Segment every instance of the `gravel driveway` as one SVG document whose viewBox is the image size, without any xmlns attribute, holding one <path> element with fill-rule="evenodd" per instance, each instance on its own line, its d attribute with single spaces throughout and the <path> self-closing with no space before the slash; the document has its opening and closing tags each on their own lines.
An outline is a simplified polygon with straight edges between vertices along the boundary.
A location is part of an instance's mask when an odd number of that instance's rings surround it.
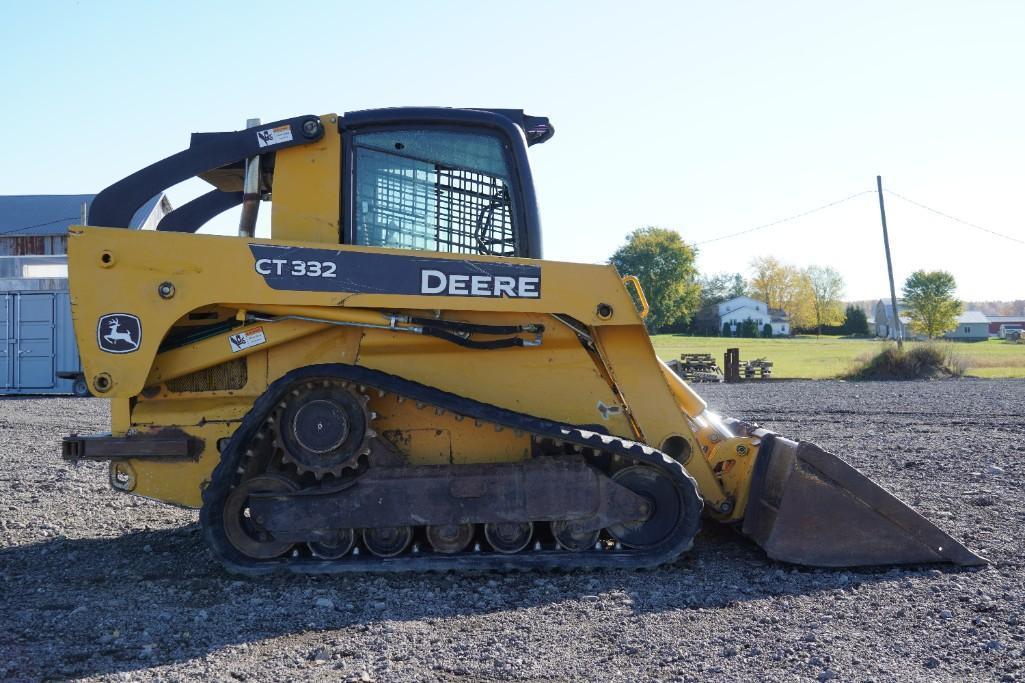
<svg viewBox="0 0 1025 683">
<path fill-rule="evenodd" d="M 781 382 L 697 387 L 715 409 L 757 421 L 790 437 L 810 439 L 840 454 L 993 562 L 983 570 L 940 567 L 824 571 L 804 569 L 768 561 L 758 547 L 727 530 L 706 525 L 691 553 L 672 566 L 649 572 L 313 578 L 287 577 L 241 581 L 224 573 L 210 558 L 198 534 L 197 514 L 113 492 L 102 464 L 65 465 L 56 444 L 63 433 L 98 431 L 107 428 L 107 402 L 94 399 L 1 400 L 2 466 L 0 480 L 0 679 L 145 679 L 457 681 L 502 680 L 660 680 L 1025 681 L 1025 468 L 1015 450 L 1025 443 L 1025 381 L 963 380 L 905 383 Z"/>
</svg>

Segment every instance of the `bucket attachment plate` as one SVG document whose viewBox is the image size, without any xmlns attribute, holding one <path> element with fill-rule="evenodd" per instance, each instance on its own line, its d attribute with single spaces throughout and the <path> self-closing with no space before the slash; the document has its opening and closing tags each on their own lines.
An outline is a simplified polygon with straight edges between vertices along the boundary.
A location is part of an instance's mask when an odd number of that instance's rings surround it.
<svg viewBox="0 0 1025 683">
<path fill-rule="evenodd" d="M 771 559 L 813 566 L 833 567 L 948 562 L 963 565 L 985 565 L 986 560 L 977 555 L 839 457 L 808 442 L 795 442 L 769 433 L 763 441 L 755 467 L 748 505 L 743 524 L 743 532 L 761 545 Z"/>
</svg>

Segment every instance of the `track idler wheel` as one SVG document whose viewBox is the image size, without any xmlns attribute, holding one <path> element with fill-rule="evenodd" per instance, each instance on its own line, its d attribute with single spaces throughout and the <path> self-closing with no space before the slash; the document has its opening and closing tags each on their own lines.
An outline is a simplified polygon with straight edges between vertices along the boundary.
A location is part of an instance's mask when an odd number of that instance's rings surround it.
<svg viewBox="0 0 1025 683">
<path fill-rule="evenodd" d="M 679 489 L 670 478 L 655 468 L 644 466 L 631 466 L 620 470 L 612 476 L 612 480 L 646 499 L 649 503 L 647 517 L 642 520 L 615 525 L 608 528 L 610 535 L 625 546 L 633 548 L 649 548 L 657 545 L 671 535 L 680 522 L 680 518 L 684 511 L 684 506 Z"/>
<path fill-rule="evenodd" d="M 466 549 L 472 541 L 474 533 L 474 528 L 472 524 L 450 524 L 448 525 L 430 526 L 426 527 L 426 537 L 432 548 L 438 552 L 448 554 L 458 553 Z"/>
<path fill-rule="evenodd" d="M 598 541 L 600 536 L 600 529 L 592 530 L 581 529 L 581 522 L 560 520 L 551 523 L 551 531 L 559 546 L 566 550 L 573 552 L 579 552 L 592 549 Z"/>
<path fill-rule="evenodd" d="M 509 523 L 489 523 L 485 525 L 485 538 L 495 551 L 504 554 L 511 554 L 519 552 L 526 548 L 530 541 L 533 533 L 533 524 L 529 522 L 518 523 L 513 522 Z"/>
<path fill-rule="evenodd" d="M 379 557 L 393 557 L 403 553 L 410 544 L 413 537 L 413 530 L 410 526 L 396 527 L 370 528 L 363 530 L 363 541 L 368 550 L 373 554 Z"/>
<path fill-rule="evenodd" d="M 255 519 L 250 515 L 249 498 L 251 493 L 290 493 L 298 490 L 298 486 L 290 480 L 274 475 L 260 475 L 247 480 L 232 490 L 224 504 L 223 517 L 224 531 L 228 540 L 238 551 L 251 558 L 258 559 L 271 559 L 283 555 L 292 548 L 292 543 L 275 540 L 271 534 L 261 528 L 259 518 Z"/>
</svg>

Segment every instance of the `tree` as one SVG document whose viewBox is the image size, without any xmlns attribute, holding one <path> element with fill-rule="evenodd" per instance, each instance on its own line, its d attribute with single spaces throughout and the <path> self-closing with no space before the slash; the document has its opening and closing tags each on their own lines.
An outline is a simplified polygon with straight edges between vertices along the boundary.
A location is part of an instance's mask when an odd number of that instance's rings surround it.
<svg viewBox="0 0 1025 683">
<path fill-rule="evenodd" d="M 841 328 L 842 335 L 868 335 L 869 331 L 868 327 L 867 316 L 864 310 L 857 306 L 850 304 L 846 308 L 844 321 Z"/>
<path fill-rule="evenodd" d="M 728 285 L 726 293 L 726 300 L 746 296 L 748 292 L 748 286 L 746 281 L 740 273 L 734 273 L 728 280 Z"/>
<path fill-rule="evenodd" d="M 782 309 L 785 302 L 789 300 L 791 292 L 793 288 L 796 271 L 793 267 L 781 263 L 774 257 L 756 257 L 751 264 L 754 275 L 751 280 L 751 292 L 766 303 L 769 307 Z"/>
<path fill-rule="evenodd" d="M 810 328 L 816 325 L 815 307 L 814 302 L 815 298 L 813 285 L 806 271 L 796 271 L 789 300 L 781 307 L 788 313 L 792 327 Z"/>
<path fill-rule="evenodd" d="M 636 275 L 640 281 L 650 305 L 651 310 L 645 322 L 650 333 L 660 331 L 674 325 L 686 324 L 697 309 L 700 299 L 700 287 L 696 282 L 695 249 L 685 243 L 677 232 L 657 227 L 646 227 L 635 230 L 627 236 L 627 242 L 614 253 L 609 262 L 623 275 Z"/>
<path fill-rule="evenodd" d="M 811 292 L 811 285 L 805 273 L 790 265 L 782 263 L 774 257 L 758 257 L 752 261 L 751 268 L 754 272 L 750 285 L 751 292 L 772 308 L 781 309 L 788 314 L 792 328 L 809 327 L 814 324 L 815 318 L 812 304 L 813 296 Z"/>
<path fill-rule="evenodd" d="M 935 338 L 954 328 L 962 308 L 961 302 L 955 298 L 956 283 L 954 277 L 947 271 L 926 271 L 918 270 L 908 277 L 903 287 L 903 301 L 907 308 L 911 329 L 930 338 Z"/>
<path fill-rule="evenodd" d="M 743 277 L 740 273 L 717 273 L 712 275 L 700 278 L 699 283 L 701 290 L 701 308 L 718 304 L 728 300 L 747 295 L 747 284 Z"/>
<path fill-rule="evenodd" d="M 810 302 L 818 337 L 821 333 L 822 325 L 834 325 L 840 323 L 843 319 L 841 299 L 844 293 L 844 281 L 839 272 L 828 266 L 824 267 L 812 265 L 806 268 L 803 274 L 807 281 L 807 291 L 811 298 Z"/>
</svg>

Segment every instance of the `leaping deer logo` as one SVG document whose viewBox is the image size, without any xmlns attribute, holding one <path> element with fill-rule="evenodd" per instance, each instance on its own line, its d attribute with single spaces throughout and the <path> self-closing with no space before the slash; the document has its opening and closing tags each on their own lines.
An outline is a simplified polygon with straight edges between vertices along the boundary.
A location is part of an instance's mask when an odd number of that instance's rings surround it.
<svg viewBox="0 0 1025 683">
<path fill-rule="evenodd" d="M 97 334 L 99 347 L 105 351 L 113 353 L 128 353 L 138 349 L 141 341 L 141 323 L 137 317 L 129 314 L 108 314 L 101 317 L 98 323 Z"/>
<path fill-rule="evenodd" d="M 118 341 L 124 341 L 133 347 L 137 347 L 137 343 L 132 338 L 130 331 L 119 332 L 119 327 L 120 323 L 119 319 L 115 318 L 109 321 L 109 333 L 104 335 L 104 339 L 115 346 Z"/>
</svg>

